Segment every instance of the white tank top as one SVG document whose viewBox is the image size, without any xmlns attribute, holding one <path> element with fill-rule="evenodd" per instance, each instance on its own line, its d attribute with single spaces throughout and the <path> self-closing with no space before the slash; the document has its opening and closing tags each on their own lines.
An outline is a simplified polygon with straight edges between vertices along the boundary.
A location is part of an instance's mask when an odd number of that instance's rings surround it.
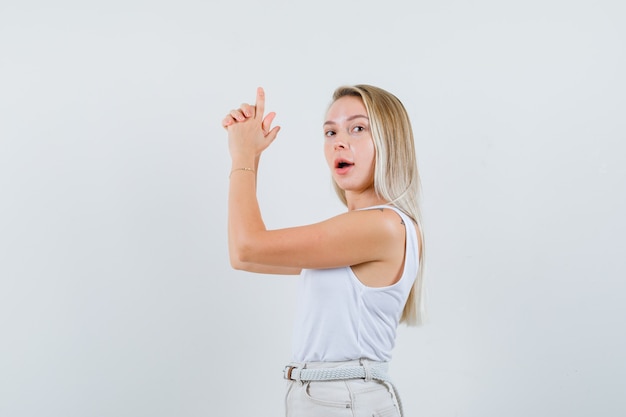
<svg viewBox="0 0 626 417">
<path fill-rule="evenodd" d="M 376 361 L 389 361 L 395 344 L 396 330 L 409 293 L 417 274 L 419 265 L 418 244 L 414 222 L 405 214 L 393 206 L 375 206 L 366 209 L 381 208 L 391 208 L 400 215 L 406 227 L 406 246 L 404 267 L 400 280 L 394 284 L 384 287 L 369 287 L 360 282 L 350 267 L 311 270 L 307 268 L 301 272 L 296 303 L 297 307 L 292 348 L 292 359 L 296 362 L 331 361 L 345 361 L 364 358 Z"/>
</svg>

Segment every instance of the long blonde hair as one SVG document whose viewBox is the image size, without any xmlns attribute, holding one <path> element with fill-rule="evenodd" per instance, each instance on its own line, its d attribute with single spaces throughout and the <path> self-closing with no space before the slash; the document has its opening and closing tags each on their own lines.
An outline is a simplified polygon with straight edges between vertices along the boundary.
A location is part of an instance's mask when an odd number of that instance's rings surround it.
<svg viewBox="0 0 626 417">
<path fill-rule="evenodd" d="M 417 225 L 419 245 L 419 265 L 418 272 L 402 313 L 400 321 L 410 325 L 417 325 L 423 323 L 423 298 L 422 293 L 425 249 L 420 204 L 421 185 L 418 171 L 413 132 L 407 112 L 400 100 L 392 94 L 380 88 L 369 85 L 356 85 L 352 86 L 343 86 L 336 89 L 333 95 L 333 102 L 344 96 L 358 97 L 364 102 L 369 118 L 373 140 L 376 152 L 374 174 L 374 188 L 377 195 L 406 213 Z M 345 193 L 333 180 L 335 191 L 342 202 L 347 205 Z"/>
</svg>

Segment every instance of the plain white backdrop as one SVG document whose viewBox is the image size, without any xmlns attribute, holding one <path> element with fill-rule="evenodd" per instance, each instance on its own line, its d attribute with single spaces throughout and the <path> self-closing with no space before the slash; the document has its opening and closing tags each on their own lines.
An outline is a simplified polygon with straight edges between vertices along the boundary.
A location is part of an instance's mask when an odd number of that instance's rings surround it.
<svg viewBox="0 0 626 417">
<path fill-rule="evenodd" d="M 520 416 L 622 416 L 626 414 L 626 308 L 624 302 L 626 271 L 626 80 L 626 8 L 622 1 L 341 1 L 293 2 L 274 0 L 142 2 L 1 1 L 0 6 L 0 417 L 115 417 L 283 416 L 282 366 L 289 360 L 295 278 L 254 275 L 230 270 L 226 248 L 226 196 L 230 164 L 221 119 L 228 110 L 253 99 L 256 86 L 266 87 L 267 109 L 276 111 L 282 132 L 260 162 L 259 196 L 266 223 L 271 229 L 318 221 L 344 210 L 334 196 L 322 154 L 321 122 L 335 86 L 368 82 L 393 92 L 405 103 L 413 121 L 424 192 L 429 322 L 423 328 L 400 328 L 391 371 L 403 397 L 407 416 L 449 417 Z"/>
</svg>

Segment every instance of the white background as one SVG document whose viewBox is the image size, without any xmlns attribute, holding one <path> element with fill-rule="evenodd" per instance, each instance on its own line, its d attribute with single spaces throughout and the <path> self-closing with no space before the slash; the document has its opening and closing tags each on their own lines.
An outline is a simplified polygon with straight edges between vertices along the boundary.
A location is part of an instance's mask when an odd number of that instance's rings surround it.
<svg viewBox="0 0 626 417">
<path fill-rule="evenodd" d="M 414 125 L 423 186 L 428 259 L 427 276 L 429 323 L 421 328 L 400 328 L 392 369 L 409 416 L 622 416 L 626 414 L 626 243 L 626 117 L 626 7 L 622 1 L 319 1 L 304 3 L 272 0 L 145 2 L 135 0 L 87 2 L 1 1 L 0 12 L 0 411 L 1 417 L 172 416 L 283 416 L 282 366 L 289 360 L 294 284 L 293 277 L 257 276 L 229 269 L 226 248 L 226 199 L 230 164 L 221 119 L 228 110 L 253 99 L 256 86 L 263 86 L 283 131 L 261 161 L 259 193 L 266 224 L 272 228 L 311 223 L 340 212 L 322 156 L 321 122 L 335 86 L 367 82 L 394 92 L 406 105 Z"/>
</svg>

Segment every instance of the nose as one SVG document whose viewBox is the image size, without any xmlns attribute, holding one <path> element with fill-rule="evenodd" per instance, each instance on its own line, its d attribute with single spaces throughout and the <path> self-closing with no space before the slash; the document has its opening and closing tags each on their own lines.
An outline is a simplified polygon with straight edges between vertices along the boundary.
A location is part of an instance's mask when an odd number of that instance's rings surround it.
<svg viewBox="0 0 626 417">
<path fill-rule="evenodd" d="M 340 134 L 337 134 L 334 139 L 333 150 L 338 150 L 347 149 L 348 147 L 346 139 L 346 137 Z"/>
</svg>

